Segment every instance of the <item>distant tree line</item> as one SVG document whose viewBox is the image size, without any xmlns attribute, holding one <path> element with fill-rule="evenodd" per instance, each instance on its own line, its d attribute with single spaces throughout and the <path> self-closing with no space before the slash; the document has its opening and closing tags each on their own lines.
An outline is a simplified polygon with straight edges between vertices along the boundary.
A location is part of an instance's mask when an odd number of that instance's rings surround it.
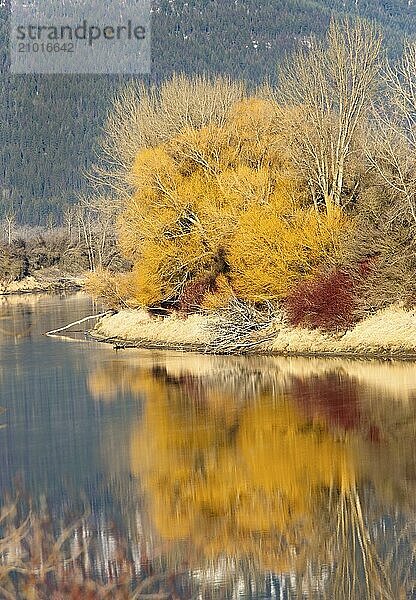
<svg viewBox="0 0 416 600">
<path fill-rule="evenodd" d="M 8 213 L 0 223 L 0 288 L 23 278 L 55 267 L 60 274 L 79 275 L 85 271 L 105 268 L 111 271 L 119 271 L 128 268 L 129 264 L 121 255 L 117 247 L 114 226 L 114 208 L 108 199 L 96 198 L 94 202 L 87 205 L 83 199 L 75 205 L 69 205 L 63 208 L 62 224 L 58 227 L 53 223 L 43 226 L 19 225 L 13 213 Z"/>
</svg>

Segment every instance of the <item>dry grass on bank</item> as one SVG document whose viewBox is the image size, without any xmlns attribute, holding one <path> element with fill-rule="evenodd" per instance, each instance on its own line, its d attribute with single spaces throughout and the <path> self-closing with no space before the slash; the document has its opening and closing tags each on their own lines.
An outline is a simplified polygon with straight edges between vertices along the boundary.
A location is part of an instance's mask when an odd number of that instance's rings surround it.
<svg viewBox="0 0 416 600">
<path fill-rule="evenodd" d="M 363 320 L 342 335 L 324 333 L 319 330 L 311 330 L 299 328 L 292 328 L 284 325 L 277 328 L 275 339 L 267 345 L 267 349 L 276 352 L 313 353 L 346 353 L 369 354 L 416 354 L 416 311 L 410 311 L 398 304 L 379 311 L 375 314 Z"/>
<path fill-rule="evenodd" d="M 128 341 L 146 340 L 150 342 L 173 344 L 209 344 L 214 338 L 212 325 L 215 321 L 215 317 L 209 317 L 198 314 L 194 314 L 182 318 L 176 315 L 165 317 L 152 317 L 144 310 L 123 310 L 112 316 L 106 316 L 98 322 L 93 332 L 100 337 L 111 338 Z"/>
<path fill-rule="evenodd" d="M 219 314 L 209 316 L 196 314 L 181 318 L 178 314 L 167 317 L 150 317 L 144 310 L 123 310 L 112 316 L 107 316 L 100 320 L 93 332 L 93 336 L 103 340 L 125 342 L 126 345 L 171 347 L 187 349 L 194 344 L 196 350 L 203 350 L 210 353 L 218 352 L 223 353 L 258 352 L 307 354 L 331 353 L 406 355 L 416 354 L 416 310 L 406 310 L 402 305 L 394 305 L 382 310 L 362 321 L 344 333 L 333 334 L 321 331 L 288 326 L 283 314 L 277 314 L 271 321 L 269 326 L 253 332 L 243 338 L 240 346 L 235 343 L 235 336 L 229 346 L 221 341 L 222 332 L 228 336 L 228 325 Z"/>
<path fill-rule="evenodd" d="M 32 293 L 61 291 L 70 290 L 77 290 L 82 288 L 84 284 L 84 278 L 80 276 L 63 275 L 57 269 L 45 269 L 37 272 L 33 275 L 28 276 L 18 281 L 5 281 L 0 279 L 0 297 L 3 296 Z"/>
</svg>

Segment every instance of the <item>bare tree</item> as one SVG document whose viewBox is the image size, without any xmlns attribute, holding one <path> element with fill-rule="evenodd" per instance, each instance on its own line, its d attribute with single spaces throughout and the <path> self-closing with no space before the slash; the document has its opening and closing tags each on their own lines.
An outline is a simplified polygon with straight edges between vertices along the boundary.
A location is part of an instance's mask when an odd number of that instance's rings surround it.
<svg viewBox="0 0 416 600">
<path fill-rule="evenodd" d="M 69 205 L 70 206 L 65 207 L 63 211 L 63 225 L 67 236 L 70 243 L 74 242 L 73 241 L 73 237 L 75 226 L 76 216 L 76 212 L 73 206 Z"/>
<path fill-rule="evenodd" d="M 376 89 L 380 67 L 380 55 L 381 39 L 379 33 L 370 25 L 362 21 L 344 21 L 340 23 L 332 20 L 326 40 L 322 41 L 315 39 L 305 48 L 289 59 L 281 71 L 277 99 L 283 105 L 282 116 L 283 122 L 289 113 L 291 121 L 291 142 L 293 159 L 309 184 L 315 203 L 322 198 L 328 211 L 332 205 L 341 205 L 343 190 L 347 176 L 346 169 L 354 157 L 357 135 L 369 109 Z"/>
<path fill-rule="evenodd" d="M 5 216 L 3 224 L 7 242 L 10 245 L 16 233 L 17 226 L 16 219 L 16 214 L 12 211 L 8 211 Z"/>
<path fill-rule="evenodd" d="M 386 106 L 374 107 L 376 125 L 373 129 L 371 138 L 367 150 L 369 160 L 396 197 L 398 201 L 394 203 L 393 217 L 409 215 L 416 225 L 416 42 L 405 42 L 403 56 L 396 66 L 387 65 L 384 76 L 387 92 L 388 102 Z"/>
<path fill-rule="evenodd" d="M 119 256 L 116 246 L 116 221 L 120 206 L 119 202 L 115 199 L 109 196 L 96 196 L 92 195 L 81 197 L 79 202 L 74 208 L 76 222 L 78 230 L 78 241 L 84 244 L 87 250 L 88 255 L 89 269 L 92 271 L 105 267 L 110 268 L 114 259 L 118 258 Z"/>
<path fill-rule="evenodd" d="M 197 77 L 190 79 L 183 75 L 175 75 L 172 79 L 164 83 L 158 88 L 135 83 L 131 83 L 121 90 L 115 98 L 103 131 L 100 160 L 89 174 L 90 181 L 101 192 L 103 187 L 122 196 L 130 194 L 131 184 L 130 171 L 137 154 L 141 149 L 155 147 L 164 143 L 188 127 L 199 128 L 211 124 L 222 126 L 233 105 L 247 94 L 243 83 L 232 81 L 228 78 Z"/>
</svg>

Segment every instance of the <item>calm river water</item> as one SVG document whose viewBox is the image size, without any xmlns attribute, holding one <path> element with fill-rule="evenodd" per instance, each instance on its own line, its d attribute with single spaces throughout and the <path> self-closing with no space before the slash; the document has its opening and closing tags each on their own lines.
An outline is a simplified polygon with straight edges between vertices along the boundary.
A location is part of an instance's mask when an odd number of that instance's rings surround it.
<svg viewBox="0 0 416 600">
<path fill-rule="evenodd" d="M 0 406 L 6 409 L 0 415 L 0 496 L 3 505 L 13 497 L 31 504 L 34 513 L 49 515 L 55 529 L 73 524 L 69 551 L 83 563 L 82 568 L 105 582 L 119 576 L 127 563 L 144 597 L 202 599 L 329 598 L 416 598 L 416 369 L 414 363 L 271 357 L 221 357 L 137 350 L 114 352 L 110 347 L 86 340 L 82 333 L 52 338 L 41 333 L 101 310 L 82 294 L 64 298 L 41 296 L 0 298 Z"/>
</svg>

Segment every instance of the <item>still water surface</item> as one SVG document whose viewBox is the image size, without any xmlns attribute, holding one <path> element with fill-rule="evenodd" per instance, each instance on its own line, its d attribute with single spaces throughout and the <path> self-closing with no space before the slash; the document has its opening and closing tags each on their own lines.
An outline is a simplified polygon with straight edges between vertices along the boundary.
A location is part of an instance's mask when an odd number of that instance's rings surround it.
<svg viewBox="0 0 416 600">
<path fill-rule="evenodd" d="M 331 598 L 416 598 L 416 446 L 416 369 L 414 363 L 271 357 L 220 357 L 138 350 L 115 353 L 110 347 L 86 340 L 82 334 L 59 338 L 44 337 L 41 333 L 100 310 L 83 294 L 64 298 L 41 296 L 0 299 L 0 405 L 6 409 L 0 416 L 0 498 L 24 493 L 39 510 L 46 505 L 56 524 L 82 516 L 82 524 L 74 533 L 73 545 L 82 545 L 88 537 L 95 541 L 82 556 L 83 566 L 105 581 L 118 574 L 121 544 L 138 581 L 147 582 L 142 593 L 168 598 Z"/>
</svg>

